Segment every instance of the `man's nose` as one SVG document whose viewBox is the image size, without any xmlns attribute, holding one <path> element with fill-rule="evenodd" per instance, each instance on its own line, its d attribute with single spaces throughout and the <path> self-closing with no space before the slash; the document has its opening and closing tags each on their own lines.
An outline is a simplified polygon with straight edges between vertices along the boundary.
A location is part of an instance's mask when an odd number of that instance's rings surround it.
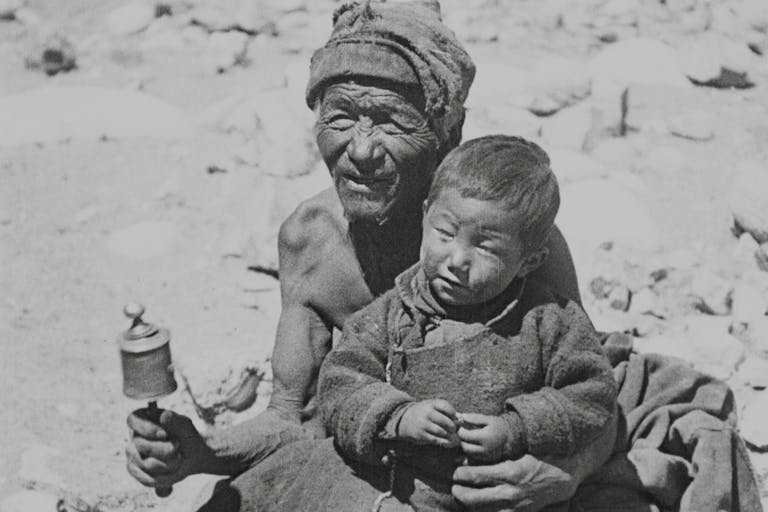
<svg viewBox="0 0 768 512">
<path fill-rule="evenodd" d="M 373 130 L 367 127 L 357 129 L 352 139 L 347 146 L 347 153 L 350 159 L 360 171 L 371 171 L 378 168 L 384 156 L 384 149 Z"/>
</svg>

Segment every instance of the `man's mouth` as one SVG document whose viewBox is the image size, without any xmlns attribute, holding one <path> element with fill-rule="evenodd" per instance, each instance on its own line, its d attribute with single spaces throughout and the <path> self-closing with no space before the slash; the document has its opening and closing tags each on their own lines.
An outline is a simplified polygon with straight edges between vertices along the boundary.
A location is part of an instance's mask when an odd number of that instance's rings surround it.
<svg viewBox="0 0 768 512">
<path fill-rule="evenodd" d="M 367 190 L 384 185 L 390 185 L 393 181 L 393 177 L 389 175 L 385 176 L 363 176 L 355 174 L 343 174 L 342 177 L 347 182 L 351 189 L 356 190 Z"/>
</svg>

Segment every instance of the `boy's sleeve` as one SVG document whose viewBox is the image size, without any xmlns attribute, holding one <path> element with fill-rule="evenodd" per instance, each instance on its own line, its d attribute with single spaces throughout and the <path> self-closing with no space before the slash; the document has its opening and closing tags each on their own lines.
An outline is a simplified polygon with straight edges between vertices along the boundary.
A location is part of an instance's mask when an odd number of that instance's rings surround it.
<svg viewBox="0 0 768 512">
<path fill-rule="evenodd" d="M 525 317 L 521 333 L 525 345 L 533 350 L 538 346 L 541 368 L 545 375 L 544 387 L 534 392 L 517 396 L 506 400 L 507 412 L 502 415 L 510 427 L 510 457 L 515 458 L 527 453 L 535 455 L 570 455 L 587 445 L 602 433 L 612 418 L 615 408 L 617 388 L 610 365 L 600 346 L 598 335 L 583 310 L 575 302 L 568 302 L 565 307 L 551 304 L 534 309 Z"/>
<path fill-rule="evenodd" d="M 386 368 L 389 346 L 387 319 L 391 305 L 396 299 L 388 292 L 351 317 L 345 325 L 338 345 L 326 356 L 320 371 L 318 396 L 320 411 L 326 427 L 335 438 L 337 445 L 350 457 L 371 464 L 380 465 L 386 447 L 380 438 L 393 414 L 403 409 L 403 405 L 413 401 L 410 396 L 386 383 Z"/>
</svg>

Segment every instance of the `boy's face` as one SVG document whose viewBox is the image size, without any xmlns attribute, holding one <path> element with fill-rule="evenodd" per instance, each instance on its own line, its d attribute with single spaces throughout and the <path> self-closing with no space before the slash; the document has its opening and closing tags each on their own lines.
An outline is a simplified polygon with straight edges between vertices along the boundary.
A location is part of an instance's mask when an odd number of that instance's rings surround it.
<svg viewBox="0 0 768 512">
<path fill-rule="evenodd" d="M 540 265 L 546 255 L 546 248 L 525 255 L 519 234 L 520 227 L 519 214 L 504 208 L 500 202 L 462 198 L 457 190 L 447 189 L 442 191 L 425 211 L 423 222 L 423 235 L 421 249 L 421 262 L 432 291 L 443 304 L 456 306 L 478 304 L 493 298 L 505 290 L 515 278 L 524 276 Z"/>
</svg>

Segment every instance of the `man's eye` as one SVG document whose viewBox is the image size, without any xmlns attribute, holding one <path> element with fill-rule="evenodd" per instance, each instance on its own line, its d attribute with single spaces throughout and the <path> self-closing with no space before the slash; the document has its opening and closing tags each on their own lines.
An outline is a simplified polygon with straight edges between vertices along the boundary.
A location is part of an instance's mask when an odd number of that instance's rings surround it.
<svg viewBox="0 0 768 512">
<path fill-rule="evenodd" d="M 341 114 L 338 114 L 330 116 L 326 119 L 326 123 L 330 128 L 337 129 L 346 129 L 350 128 L 354 126 L 355 122 L 352 118 L 347 115 Z"/>
</svg>

